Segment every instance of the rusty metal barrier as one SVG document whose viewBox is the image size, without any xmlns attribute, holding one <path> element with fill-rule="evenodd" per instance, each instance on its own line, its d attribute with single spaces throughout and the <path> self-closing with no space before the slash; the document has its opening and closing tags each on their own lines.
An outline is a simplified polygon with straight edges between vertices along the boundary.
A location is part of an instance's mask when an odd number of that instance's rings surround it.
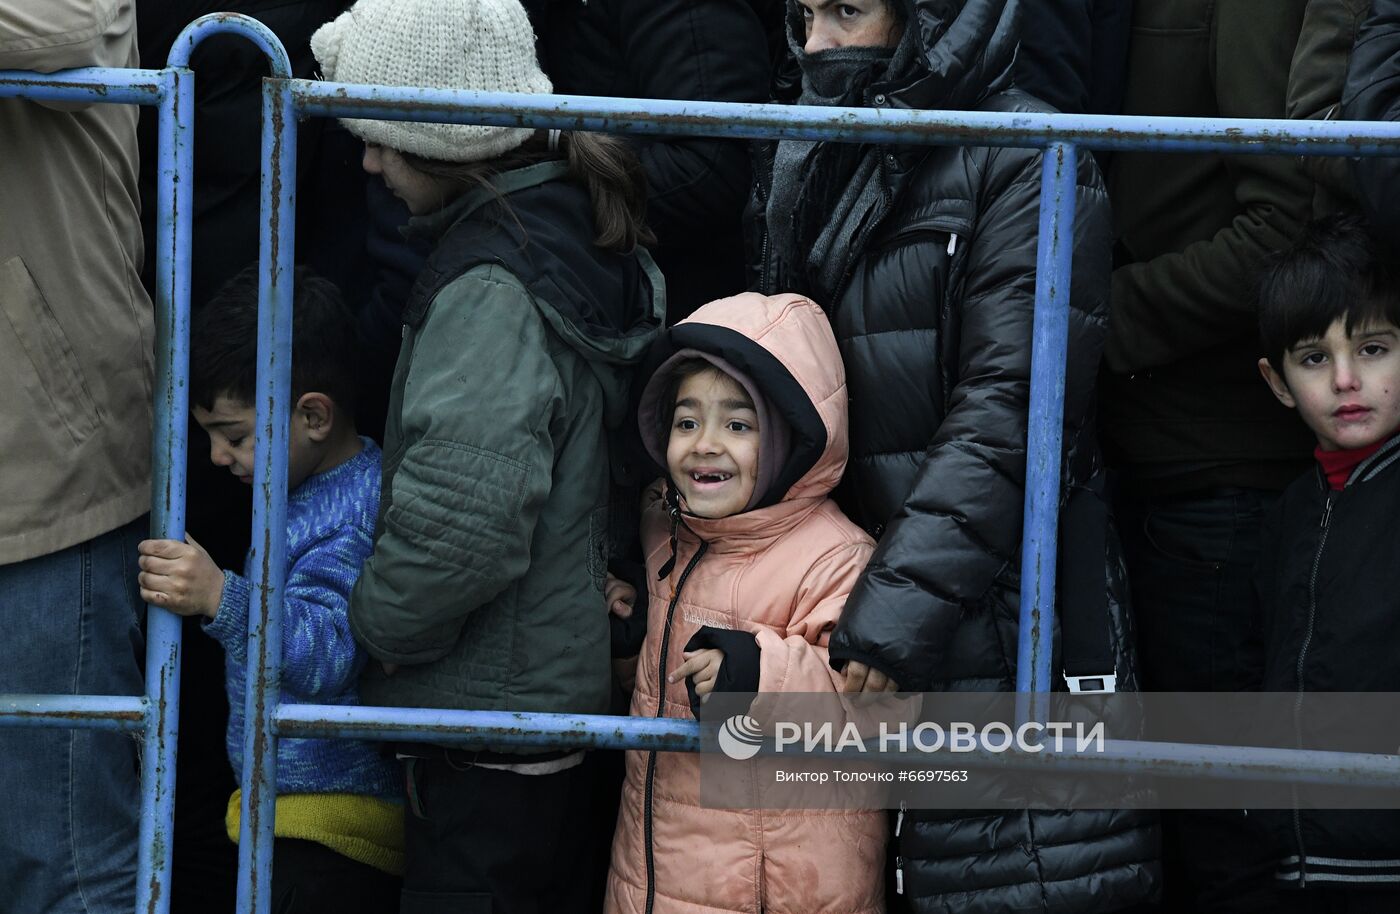
<svg viewBox="0 0 1400 914">
<path fill-rule="evenodd" d="M 1377 123 L 888 110 L 512 94 L 344 84 L 293 79 L 285 49 L 264 25 L 244 15 L 214 14 L 195 20 L 177 38 L 165 69 L 79 69 L 46 74 L 0 71 L 0 98 L 155 106 L 160 111 L 156 305 L 158 335 L 152 536 L 182 540 L 185 532 L 194 73 L 187 66 L 194 47 L 214 33 L 235 33 L 255 43 L 270 60 L 271 76 L 263 81 L 259 349 L 255 400 L 258 427 L 270 430 L 256 441 L 253 514 L 256 604 L 251 607 L 237 910 L 265 914 L 269 911 L 277 739 L 308 736 L 517 746 L 699 751 L 699 724 L 668 719 L 280 704 L 280 615 L 284 578 L 297 119 L 327 116 L 689 136 L 1044 148 L 1035 311 L 1017 687 L 1026 719 L 1043 720 L 1052 678 L 1049 634 L 1053 629 L 1061 436 L 1076 161 L 1081 149 L 1347 156 L 1400 155 L 1400 124 Z M 0 727 L 107 728 L 140 734 L 144 744 L 137 910 L 157 914 L 169 909 L 180 658 L 179 618 L 148 606 L 146 695 L 134 697 L 0 695 Z M 1314 783 L 1400 783 L 1400 757 L 1120 741 L 1092 758 L 1068 752 L 1025 762 L 1058 769 L 1114 766 L 1175 777 L 1228 776 L 1268 780 L 1300 777 Z M 975 752 L 958 763 L 977 766 Z"/>
</svg>

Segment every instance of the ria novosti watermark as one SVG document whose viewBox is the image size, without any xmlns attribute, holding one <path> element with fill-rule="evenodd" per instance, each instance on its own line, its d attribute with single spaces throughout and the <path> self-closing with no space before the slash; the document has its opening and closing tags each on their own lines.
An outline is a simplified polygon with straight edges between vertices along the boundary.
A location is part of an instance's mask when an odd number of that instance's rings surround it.
<svg viewBox="0 0 1400 914">
<path fill-rule="evenodd" d="M 780 754 L 794 746 L 801 746 L 802 752 L 909 753 L 933 753 L 945 750 L 952 753 L 990 752 L 999 753 L 1015 750 L 1028 753 L 1037 753 L 1048 750 L 1061 753 L 1071 746 L 1075 752 L 1104 751 L 1106 728 L 1102 721 L 1087 726 L 1083 721 L 1024 722 L 1017 726 L 998 721 L 977 724 L 958 720 L 947 724 L 930 721 L 918 722 L 880 720 L 873 741 L 869 742 L 856 722 L 848 721 L 840 729 L 830 721 L 820 723 L 783 721 L 775 723 L 774 752 Z M 1065 738 L 1072 733 L 1073 741 Z"/>
<path fill-rule="evenodd" d="M 1007 692 L 868 696 L 715 693 L 702 711 L 701 802 L 731 808 L 864 808 L 901 805 L 950 808 L 1290 808 L 1301 803 L 1324 808 L 1400 808 L 1400 727 L 1400 694 L 1302 695 L 1290 693 L 1050 695 L 1027 713 L 1027 696 Z"/>
<path fill-rule="evenodd" d="M 1024 722 L 1016 726 L 998 721 L 979 724 L 963 721 L 947 723 L 879 720 L 873 741 L 854 720 L 839 726 L 833 722 L 779 721 L 773 724 L 772 752 L 780 755 L 796 746 L 803 753 L 823 752 L 880 753 L 938 752 L 967 753 L 983 751 L 997 753 L 1014 749 L 1025 753 L 1064 752 L 1072 745 L 1073 752 L 1104 751 L 1106 724 L 1101 721 L 1088 725 L 1081 721 Z M 717 739 L 720 750 L 731 759 L 742 761 L 755 757 L 764 747 L 764 728 L 748 714 L 735 714 L 722 723 Z"/>
</svg>

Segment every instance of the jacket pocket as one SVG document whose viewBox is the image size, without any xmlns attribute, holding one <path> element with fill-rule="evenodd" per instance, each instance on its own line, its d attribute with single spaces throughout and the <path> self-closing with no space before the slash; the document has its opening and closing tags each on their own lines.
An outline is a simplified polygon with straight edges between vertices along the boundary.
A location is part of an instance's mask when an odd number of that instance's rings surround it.
<svg viewBox="0 0 1400 914">
<path fill-rule="evenodd" d="M 22 259 L 16 256 L 0 264 L 0 309 L 9 331 L 26 355 L 32 368 L 25 381 L 41 406 L 46 404 L 50 413 L 61 422 L 75 445 L 80 444 L 98 428 L 99 415 L 81 367 L 66 334 Z"/>
<path fill-rule="evenodd" d="M 971 221 L 955 214 L 938 214 L 904 224 L 877 242 L 876 250 L 890 250 L 916 243 L 935 243 L 945 247 L 951 261 L 972 231 L 973 226 Z"/>
</svg>

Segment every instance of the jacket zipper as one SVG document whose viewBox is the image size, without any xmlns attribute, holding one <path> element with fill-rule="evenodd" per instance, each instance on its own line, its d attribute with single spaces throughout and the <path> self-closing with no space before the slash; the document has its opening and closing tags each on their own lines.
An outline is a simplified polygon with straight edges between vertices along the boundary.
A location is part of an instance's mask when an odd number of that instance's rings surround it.
<svg viewBox="0 0 1400 914">
<path fill-rule="evenodd" d="M 1334 501 L 1334 494 L 1329 491 L 1326 497 L 1323 511 L 1320 521 L 1321 535 L 1312 566 L 1309 582 L 1309 610 L 1304 638 L 1296 664 L 1297 688 L 1294 711 L 1295 737 L 1301 749 L 1301 716 L 1304 693 L 1304 666 L 1314 631 L 1317 606 L 1316 587 L 1321 558 L 1328 538 L 1330 517 Z M 1296 787 L 1294 793 L 1295 800 L 1293 813 L 1294 835 L 1298 850 L 1300 887 L 1306 886 L 1307 874 L 1306 854 L 1301 827 L 1301 813 L 1296 802 Z"/>
<path fill-rule="evenodd" d="M 763 230 L 761 252 L 760 269 L 761 281 L 765 288 L 772 286 L 776 284 L 771 274 L 771 268 L 769 260 L 770 235 L 766 227 Z"/>
<path fill-rule="evenodd" d="M 904 879 L 903 868 L 904 858 L 898 854 L 895 859 L 895 871 L 896 893 L 902 896 L 904 892 Z M 907 809 L 906 802 L 901 800 L 894 830 L 894 837 L 899 838 Z"/>
<path fill-rule="evenodd" d="M 770 256 L 770 233 L 768 229 L 766 211 L 769 194 L 763 180 L 759 177 L 754 184 L 755 193 L 761 211 L 758 216 L 758 222 L 761 227 L 762 236 L 761 253 L 759 265 L 759 278 L 760 290 L 768 294 L 775 292 L 776 278 L 771 275 Z M 761 165 L 767 169 L 769 181 L 771 184 L 774 161 L 766 159 Z"/>
<path fill-rule="evenodd" d="M 933 217 L 903 226 L 878 245 L 878 250 L 889 250 L 910 239 L 932 234 L 949 236 L 945 251 L 950 258 L 954 256 L 964 240 L 968 231 L 967 224 L 961 221 L 944 217 Z"/>
<path fill-rule="evenodd" d="M 657 708 L 654 717 L 661 718 L 664 714 L 666 687 L 666 668 L 673 617 L 683 588 L 690 574 L 708 549 L 708 543 L 702 539 L 696 552 L 684 568 L 673 591 L 668 605 L 658 664 L 658 691 Z M 644 828 L 645 858 L 647 882 L 645 912 L 649 914 L 653 913 L 655 893 L 655 874 L 652 807 L 654 778 L 657 761 L 657 751 L 651 750 L 648 756 L 644 793 Z"/>
</svg>

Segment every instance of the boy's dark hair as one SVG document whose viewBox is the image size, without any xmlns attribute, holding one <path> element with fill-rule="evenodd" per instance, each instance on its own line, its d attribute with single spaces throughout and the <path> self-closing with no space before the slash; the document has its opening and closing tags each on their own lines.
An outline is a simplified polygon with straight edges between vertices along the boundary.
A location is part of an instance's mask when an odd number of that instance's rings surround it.
<svg viewBox="0 0 1400 914">
<path fill-rule="evenodd" d="M 1335 320 L 1342 319 L 1349 334 L 1372 323 L 1388 322 L 1400 328 L 1400 278 L 1385 247 L 1373 236 L 1363 221 L 1355 215 L 1336 215 L 1311 222 L 1290 247 L 1272 258 L 1261 278 L 1258 290 L 1260 336 L 1266 358 L 1275 371 L 1282 372 L 1284 355 L 1299 342 L 1322 337 Z"/>
<path fill-rule="evenodd" d="M 225 283 L 218 293 L 195 312 L 192 319 L 190 369 L 192 403 L 208 411 L 221 394 L 249 405 L 254 402 L 257 361 L 259 270 L 253 263 Z M 356 384 L 354 369 L 358 348 L 353 319 L 335 284 L 300 265 L 294 272 L 291 402 L 310 391 L 327 394 L 348 419 L 354 417 Z"/>
</svg>

